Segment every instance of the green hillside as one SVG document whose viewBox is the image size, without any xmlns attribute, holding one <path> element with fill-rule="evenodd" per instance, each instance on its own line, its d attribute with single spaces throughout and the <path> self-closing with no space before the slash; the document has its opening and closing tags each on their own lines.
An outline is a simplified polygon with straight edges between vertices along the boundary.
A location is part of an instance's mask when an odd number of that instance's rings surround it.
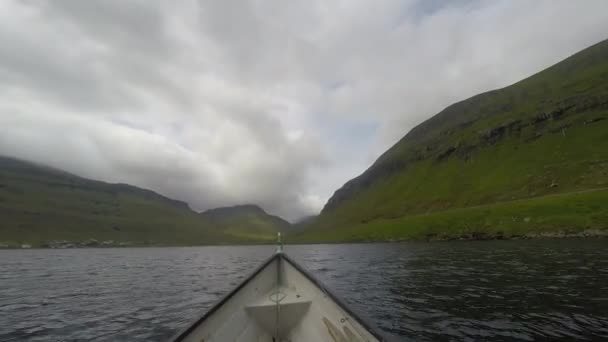
<svg viewBox="0 0 608 342">
<path fill-rule="evenodd" d="M 186 203 L 167 198 L 151 191 L 124 184 L 110 184 L 83 178 L 55 169 L 6 157 L 0 157 L 0 244 L 4 246 L 16 246 L 27 244 L 34 246 L 56 245 L 63 240 L 72 243 L 86 244 L 94 246 L 103 243 L 109 245 L 189 245 L 258 242 L 267 240 L 275 236 L 246 235 L 248 227 L 244 222 L 239 228 L 228 231 L 218 230 L 214 224 L 190 209 Z"/>
<path fill-rule="evenodd" d="M 255 205 L 237 205 L 239 206 L 225 207 L 208 210 L 200 214 L 205 220 L 212 223 L 215 228 L 222 232 L 245 239 L 255 239 L 272 241 L 276 241 L 276 232 L 286 233 L 290 227 L 290 223 L 279 217 L 268 214 L 262 209 Z"/>
<path fill-rule="evenodd" d="M 435 236 L 452 237 L 478 235 L 524 234 L 539 231 L 577 231 L 594 228 L 608 229 L 608 218 L 603 208 L 608 196 L 606 191 L 579 193 L 586 190 L 608 188 L 608 41 L 603 41 L 531 77 L 505 88 L 484 93 L 450 106 L 412 130 L 377 160 L 370 168 L 335 192 L 320 215 L 298 239 L 305 240 L 335 240 L 423 238 Z M 510 224 L 522 216 L 535 224 Z M 525 204 L 527 210 L 520 212 L 520 206 Z"/>
</svg>

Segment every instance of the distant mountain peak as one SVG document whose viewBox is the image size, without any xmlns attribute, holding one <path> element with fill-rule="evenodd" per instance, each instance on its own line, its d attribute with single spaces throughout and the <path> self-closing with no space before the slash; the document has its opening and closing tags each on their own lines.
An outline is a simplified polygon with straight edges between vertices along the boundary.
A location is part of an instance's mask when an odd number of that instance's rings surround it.
<svg viewBox="0 0 608 342">
<path fill-rule="evenodd" d="M 238 204 L 240 205 L 235 205 L 215 208 L 206 210 L 200 214 L 208 214 L 236 212 L 255 212 L 267 214 L 261 207 L 255 204 Z"/>
<path fill-rule="evenodd" d="M 269 214 L 259 206 L 254 204 L 243 204 L 231 206 L 222 207 L 206 210 L 199 215 L 207 220 L 212 222 L 222 229 L 234 229 L 238 228 L 244 231 L 252 231 L 268 233 L 275 233 L 279 231 L 284 231 L 290 228 L 291 224 L 287 221 L 277 216 Z"/>
</svg>

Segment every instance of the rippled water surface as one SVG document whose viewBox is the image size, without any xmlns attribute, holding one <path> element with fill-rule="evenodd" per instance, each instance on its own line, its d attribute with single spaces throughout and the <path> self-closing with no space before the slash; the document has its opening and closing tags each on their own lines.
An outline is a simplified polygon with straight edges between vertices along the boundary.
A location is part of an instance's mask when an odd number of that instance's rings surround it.
<svg viewBox="0 0 608 342">
<path fill-rule="evenodd" d="M 405 341 L 426 341 L 443 340 L 466 341 L 487 340 L 500 341 L 565 340 L 608 340 L 608 240 L 561 240 L 335 245 L 286 246 L 286 251 L 359 311 L 365 312 L 373 322 L 388 334 Z M 83 340 L 106 341 L 161 341 L 171 336 L 241 281 L 255 267 L 274 252 L 271 246 L 45 250 L 0 250 L 0 341 L 68 341 Z"/>
</svg>

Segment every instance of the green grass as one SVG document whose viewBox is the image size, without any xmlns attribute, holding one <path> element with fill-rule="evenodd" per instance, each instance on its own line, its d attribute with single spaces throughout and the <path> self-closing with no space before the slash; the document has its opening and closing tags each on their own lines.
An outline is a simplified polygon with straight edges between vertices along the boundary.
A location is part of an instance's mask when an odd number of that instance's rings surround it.
<svg viewBox="0 0 608 342">
<path fill-rule="evenodd" d="M 268 214 L 262 209 L 255 205 L 240 205 L 236 206 L 218 208 L 209 210 L 200 214 L 205 219 L 210 222 L 219 230 L 223 232 L 239 238 L 270 242 L 276 241 L 276 236 L 277 232 L 285 233 L 291 229 L 290 223 L 279 217 Z"/>
<path fill-rule="evenodd" d="M 400 239 L 409 235 L 393 228 L 393 223 L 402 220 L 417 220 L 450 230 L 445 226 L 426 218 L 462 208 L 483 205 L 501 205 L 511 201 L 608 187 L 608 41 L 603 41 L 529 78 L 508 87 L 478 95 L 449 107 L 415 128 L 385 153 L 363 174 L 349 182 L 332 197 L 318 218 L 308 225 L 309 230 L 342 237 L 350 236 L 349 229 L 370 229 L 377 228 L 382 239 L 389 238 L 392 231 Z M 418 236 L 416 230 L 431 228 L 414 224 L 412 228 L 412 236 Z M 571 223 L 578 230 L 583 220 L 573 222 L 569 219 L 563 223 Z M 454 219 L 467 220 L 466 216 L 455 215 Z M 521 225 L 526 229 L 536 229 L 529 225 Z M 476 211 L 465 212 L 475 216 Z M 450 226 L 458 226 L 453 220 Z"/>
<path fill-rule="evenodd" d="M 94 239 L 101 241 L 111 240 L 136 245 L 193 245 L 267 242 L 274 238 L 274 234 L 247 234 L 249 226 L 244 220 L 238 227 L 228 231 L 224 231 L 192 210 L 184 203 L 166 198 L 150 191 L 126 185 L 103 183 L 82 178 L 59 171 L 9 158 L 0 157 L 0 244 L 15 246 L 26 244 L 41 246 L 51 240 L 63 240 L 78 242 Z"/>
<path fill-rule="evenodd" d="M 465 208 L 461 208 L 409 216 L 393 219 L 380 219 L 365 223 L 337 226 L 332 229 L 325 229 L 321 227 L 312 228 L 299 235 L 287 237 L 289 242 L 322 242 L 373 241 L 447 239 L 468 238 L 508 238 L 560 232 L 568 234 L 590 231 L 602 231 L 608 234 L 608 189 L 566 194 L 550 195 L 542 197 Z"/>
<path fill-rule="evenodd" d="M 377 217 L 391 217 L 501 201 L 532 197 L 555 193 L 576 191 L 608 186 L 608 119 L 589 127 L 572 127 L 565 137 L 560 134 L 549 134 L 531 143 L 523 143 L 516 140 L 506 141 L 497 146 L 479 151 L 468 161 L 453 157 L 441 162 L 426 160 L 410 165 L 406 171 L 388 178 L 378 180 L 373 187 L 366 189 L 331 213 L 349 220 L 363 220 Z"/>
</svg>

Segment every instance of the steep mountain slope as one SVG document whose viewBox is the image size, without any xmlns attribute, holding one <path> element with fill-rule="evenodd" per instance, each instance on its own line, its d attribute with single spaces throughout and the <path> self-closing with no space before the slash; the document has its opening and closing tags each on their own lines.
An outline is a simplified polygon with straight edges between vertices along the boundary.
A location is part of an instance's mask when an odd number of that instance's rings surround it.
<svg viewBox="0 0 608 342">
<path fill-rule="evenodd" d="M 417 237 L 438 234 L 466 234 L 506 226 L 503 218 L 492 219 L 490 214 L 462 225 L 455 220 L 446 233 L 440 230 L 438 222 L 420 225 L 415 235 L 406 225 L 405 218 L 491 204 L 507 205 L 509 201 L 529 199 L 542 196 L 608 187 L 608 41 L 602 41 L 535 75 L 506 88 L 481 94 L 450 106 L 415 128 L 385 153 L 366 171 L 337 190 L 308 231 L 309 238 L 333 235 L 333 239 L 372 238 L 379 234 L 384 238 Z M 550 226 L 534 225 L 537 229 L 608 227 L 608 217 L 602 216 L 584 223 L 554 221 Z M 558 211 L 577 216 L 573 207 Z M 579 210 L 592 202 L 579 202 Z M 384 234 L 382 230 L 390 226 L 392 234 Z M 529 221 L 542 218 L 529 217 Z"/>
<path fill-rule="evenodd" d="M 237 205 L 239 206 L 225 207 L 208 210 L 199 215 L 210 223 L 216 228 L 221 231 L 239 237 L 275 241 L 277 232 L 284 232 L 288 231 L 290 227 L 290 223 L 279 217 L 268 214 L 262 209 L 255 205 Z"/>
<path fill-rule="evenodd" d="M 0 244 L 11 246 L 26 244 L 37 246 L 57 244 L 58 239 L 82 244 L 85 240 L 90 246 L 112 239 L 111 245 L 125 244 L 134 245 L 193 245 L 264 241 L 260 236 L 254 237 L 236 229 L 229 232 L 216 230 L 214 223 L 206 220 L 190 209 L 186 203 L 167 198 L 151 191 L 124 184 L 111 184 L 87 179 L 44 166 L 7 157 L 0 157 Z"/>
</svg>

